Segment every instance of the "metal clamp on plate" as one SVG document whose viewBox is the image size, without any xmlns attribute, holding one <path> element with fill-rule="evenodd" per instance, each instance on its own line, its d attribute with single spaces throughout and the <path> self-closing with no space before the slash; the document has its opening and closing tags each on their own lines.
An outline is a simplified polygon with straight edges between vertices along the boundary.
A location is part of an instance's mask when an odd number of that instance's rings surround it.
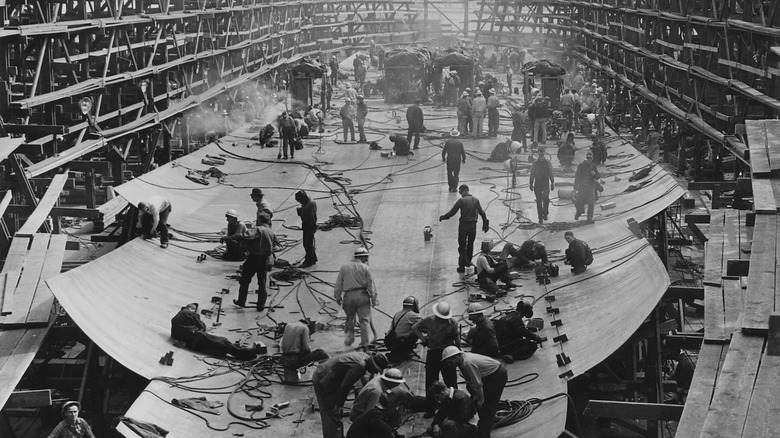
<svg viewBox="0 0 780 438">
<path fill-rule="evenodd" d="M 567 342 L 568 340 L 568 338 L 566 334 L 564 334 L 553 338 L 553 342 L 556 343 L 560 342 L 561 343 Z"/>
</svg>

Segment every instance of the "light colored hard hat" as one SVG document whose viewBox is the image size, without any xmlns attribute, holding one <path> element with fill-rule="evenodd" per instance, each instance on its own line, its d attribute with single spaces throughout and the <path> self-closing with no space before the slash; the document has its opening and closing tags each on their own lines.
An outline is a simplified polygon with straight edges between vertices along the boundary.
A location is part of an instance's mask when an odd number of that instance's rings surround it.
<svg viewBox="0 0 780 438">
<path fill-rule="evenodd" d="M 354 257 L 368 257 L 369 255 L 369 251 L 364 247 L 360 247 L 354 250 Z"/>
<path fill-rule="evenodd" d="M 452 346 L 448 346 L 443 350 L 442 354 L 442 358 L 441 360 L 443 361 L 449 358 L 457 355 L 462 353 L 462 352 L 458 347 Z"/>
<path fill-rule="evenodd" d="M 460 134 L 458 130 L 457 129 L 453 129 L 450 133 L 450 136 L 453 137 L 458 137 Z"/>
<path fill-rule="evenodd" d="M 403 383 L 406 381 L 403 377 L 403 373 L 399 369 L 395 368 L 389 368 L 385 369 L 380 378 L 388 382 L 397 383 Z"/>
<path fill-rule="evenodd" d="M 451 310 L 450 306 L 447 302 L 443 301 L 436 304 L 433 308 L 433 312 L 436 317 L 443 319 L 451 319 Z"/>
<path fill-rule="evenodd" d="M 225 215 L 228 216 L 236 218 L 238 218 L 238 216 L 236 210 L 232 209 L 230 209 L 226 211 Z"/>
<path fill-rule="evenodd" d="M 484 313 L 484 309 L 482 305 L 478 303 L 470 303 L 467 309 L 469 315 L 482 314 Z"/>
</svg>

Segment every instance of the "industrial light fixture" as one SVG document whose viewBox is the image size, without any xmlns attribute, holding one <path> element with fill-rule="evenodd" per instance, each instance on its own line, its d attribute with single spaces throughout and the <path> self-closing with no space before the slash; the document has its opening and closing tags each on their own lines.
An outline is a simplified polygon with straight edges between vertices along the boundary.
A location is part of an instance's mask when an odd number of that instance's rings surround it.
<svg viewBox="0 0 780 438">
<path fill-rule="evenodd" d="M 79 102 L 79 107 L 83 115 L 88 115 L 91 111 L 93 106 L 93 102 L 91 98 L 87 97 L 83 97 Z"/>
<path fill-rule="evenodd" d="M 141 81 L 141 82 L 139 85 L 141 92 L 144 95 L 146 95 L 149 85 L 149 81 L 145 79 L 146 80 Z"/>
</svg>

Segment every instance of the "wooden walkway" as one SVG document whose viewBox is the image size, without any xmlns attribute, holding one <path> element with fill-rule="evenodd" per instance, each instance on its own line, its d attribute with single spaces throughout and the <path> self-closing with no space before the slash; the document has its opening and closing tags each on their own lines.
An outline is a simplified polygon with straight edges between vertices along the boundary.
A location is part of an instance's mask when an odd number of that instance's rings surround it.
<svg viewBox="0 0 780 438">
<path fill-rule="evenodd" d="M 780 195 L 780 120 L 747 121 L 747 133 L 750 148 L 755 219 L 753 227 L 748 227 L 745 211 L 715 210 L 711 213 L 709 236 L 705 257 L 705 336 L 689 396 L 678 428 L 677 437 L 699 437 L 704 438 L 727 437 L 760 438 L 780 436 L 780 418 L 777 411 L 780 404 L 780 387 L 776 384 L 780 373 L 780 357 L 771 355 L 777 336 L 770 332 L 770 316 L 776 313 L 780 280 L 776 274 L 778 267 L 778 232 L 780 217 L 776 212 Z M 726 276 L 728 260 L 748 258 L 748 247 L 750 263 L 747 278 Z"/>
</svg>

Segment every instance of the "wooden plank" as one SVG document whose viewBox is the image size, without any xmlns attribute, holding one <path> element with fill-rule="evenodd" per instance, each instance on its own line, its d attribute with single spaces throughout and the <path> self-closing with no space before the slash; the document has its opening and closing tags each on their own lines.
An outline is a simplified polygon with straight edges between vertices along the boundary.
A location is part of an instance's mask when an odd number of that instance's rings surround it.
<svg viewBox="0 0 780 438">
<path fill-rule="evenodd" d="M 780 356 L 780 314 L 772 314 L 769 318 L 769 330 L 768 334 L 767 343 L 766 356 Z"/>
<path fill-rule="evenodd" d="M 31 239 L 30 237 L 14 237 L 11 242 L 10 248 L 1 272 L 6 273 L 15 270 L 21 270 L 23 266 Z"/>
<path fill-rule="evenodd" d="M 745 302 L 742 326 L 743 331 L 747 333 L 754 333 L 765 334 L 768 329 L 768 317 L 774 306 L 776 281 L 775 280 L 777 240 L 780 236 L 776 236 L 778 216 L 757 215 L 754 230 L 752 249 L 747 291 L 745 295 Z"/>
<path fill-rule="evenodd" d="M 745 438 L 760 438 L 780 436 L 780 417 L 777 411 L 780 404 L 780 387 L 777 383 L 780 378 L 780 356 L 765 356 L 762 361 L 751 399 L 744 430 L 741 436 Z"/>
<path fill-rule="evenodd" d="M 680 419 L 684 406 L 678 405 L 634 402 L 630 402 L 599 400 L 590 400 L 587 405 L 583 415 L 601 418 L 642 419 L 649 420 L 659 420 L 676 421 Z"/>
<path fill-rule="evenodd" d="M 699 438 L 708 438 L 737 437 L 741 436 L 745 422 L 752 392 L 758 370 L 765 339 L 760 337 L 746 336 L 741 333 L 736 333 L 732 340 L 716 385 L 711 405 L 707 413 L 701 433 Z"/>
<path fill-rule="evenodd" d="M 678 426 L 676 436 L 683 437 L 692 437 L 698 435 L 702 428 L 708 411 L 721 367 L 721 358 L 726 355 L 728 345 L 708 344 L 703 344 L 699 353 L 694 375 Z"/>
<path fill-rule="evenodd" d="M 712 210 L 710 220 L 710 226 L 708 232 L 708 241 L 705 248 L 704 277 L 704 284 L 719 286 L 721 285 L 722 268 L 723 260 L 724 228 L 725 210 Z"/>
<path fill-rule="evenodd" d="M 726 209 L 725 213 L 723 233 L 723 254 L 721 272 L 726 274 L 728 267 L 728 260 L 739 259 L 739 214 L 737 210 L 731 209 Z"/>
<path fill-rule="evenodd" d="M 36 390 L 16 391 L 11 394 L 8 400 L 3 407 L 3 409 L 16 408 L 26 408 L 51 406 L 52 404 L 51 389 L 42 389 L 40 390 Z"/>
<path fill-rule="evenodd" d="M 722 287 L 723 292 L 725 316 L 725 324 L 726 336 L 729 337 L 740 327 L 739 322 L 739 318 L 742 313 L 744 304 L 744 290 L 742 289 L 740 280 L 730 279 L 724 279 Z"/>
<path fill-rule="evenodd" d="M 8 330 L 0 332 L 0 368 L 1 370 L 24 335 L 24 330 Z"/>
<path fill-rule="evenodd" d="M 60 273 L 68 239 L 67 235 L 61 234 L 56 235 L 51 235 L 43 267 L 30 311 L 26 320 L 26 325 L 30 326 L 35 325 L 47 325 L 51 316 L 54 298 L 45 281 L 56 276 Z M 37 239 L 38 235 L 34 237 Z"/>
<path fill-rule="evenodd" d="M 12 313 L 14 298 L 13 296 L 21 273 L 21 270 L 12 270 L 2 275 L 3 300 L 2 305 L 0 308 L 0 315 L 7 315 Z"/>
<path fill-rule="evenodd" d="M 754 201 L 754 211 L 758 214 L 776 214 L 777 210 L 777 204 L 775 200 L 775 196 L 772 184 L 772 180 L 764 178 L 754 178 L 752 180 L 753 195 Z"/>
<path fill-rule="evenodd" d="M 704 292 L 704 288 L 700 287 L 670 286 L 667 290 L 664 296 L 668 299 L 672 300 L 685 299 L 696 299 L 703 300 L 705 295 Z"/>
<path fill-rule="evenodd" d="M 705 317 L 704 326 L 704 341 L 710 343 L 724 343 L 728 342 L 728 338 L 725 328 L 725 316 L 722 287 L 705 284 L 704 287 L 705 294 L 704 303 L 704 313 Z"/>
<path fill-rule="evenodd" d="M 49 242 L 49 235 L 40 235 L 33 239 L 32 245 L 25 261 L 21 276 L 14 295 L 14 304 L 11 315 L 8 315 L 3 322 L 3 326 L 24 324 L 28 316 L 34 297 L 35 293 L 41 274 Z"/>
<path fill-rule="evenodd" d="M 53 178 L 51 183 L 43 197 L 39 202 L 37 207 L 33 213 L 28 218 L 22 227 L 16 234 L 24 236 L 30 236 L 38 231 L 41 227 L 46 219 L 50 214 L 52 208 L 58 201 L 64 186 L 68 178 L 68 171 L 57 175 Z"/>
<path fill-rule="evenodd" d="M 769 157 L 767 151 L 767 140 L 765 122 L 764 120 L 746 120 L 746 131 L 750 156 L 751 173 L 754 175 L 767 175 L 771 174 L 771 169 L 769 161 Z"/>
<path fill-rule="evenodd" d="M 769 119 L 771 120 L 765 120 L 767 152 L 769 159 L 770 168 L 772 172 L 780 171 L 780 120 Z"/>
<path fill-rule="evenodd" d="M 14 330 L 10 332 L 23 332 L 21 339 L 13 350 L 10 356 L 0 370 L 0 406 L 3 406 L 21 380 L 22 377 L 33 360 L 49 328 L 38 328 L 34 329 Z"/>
</svg>

